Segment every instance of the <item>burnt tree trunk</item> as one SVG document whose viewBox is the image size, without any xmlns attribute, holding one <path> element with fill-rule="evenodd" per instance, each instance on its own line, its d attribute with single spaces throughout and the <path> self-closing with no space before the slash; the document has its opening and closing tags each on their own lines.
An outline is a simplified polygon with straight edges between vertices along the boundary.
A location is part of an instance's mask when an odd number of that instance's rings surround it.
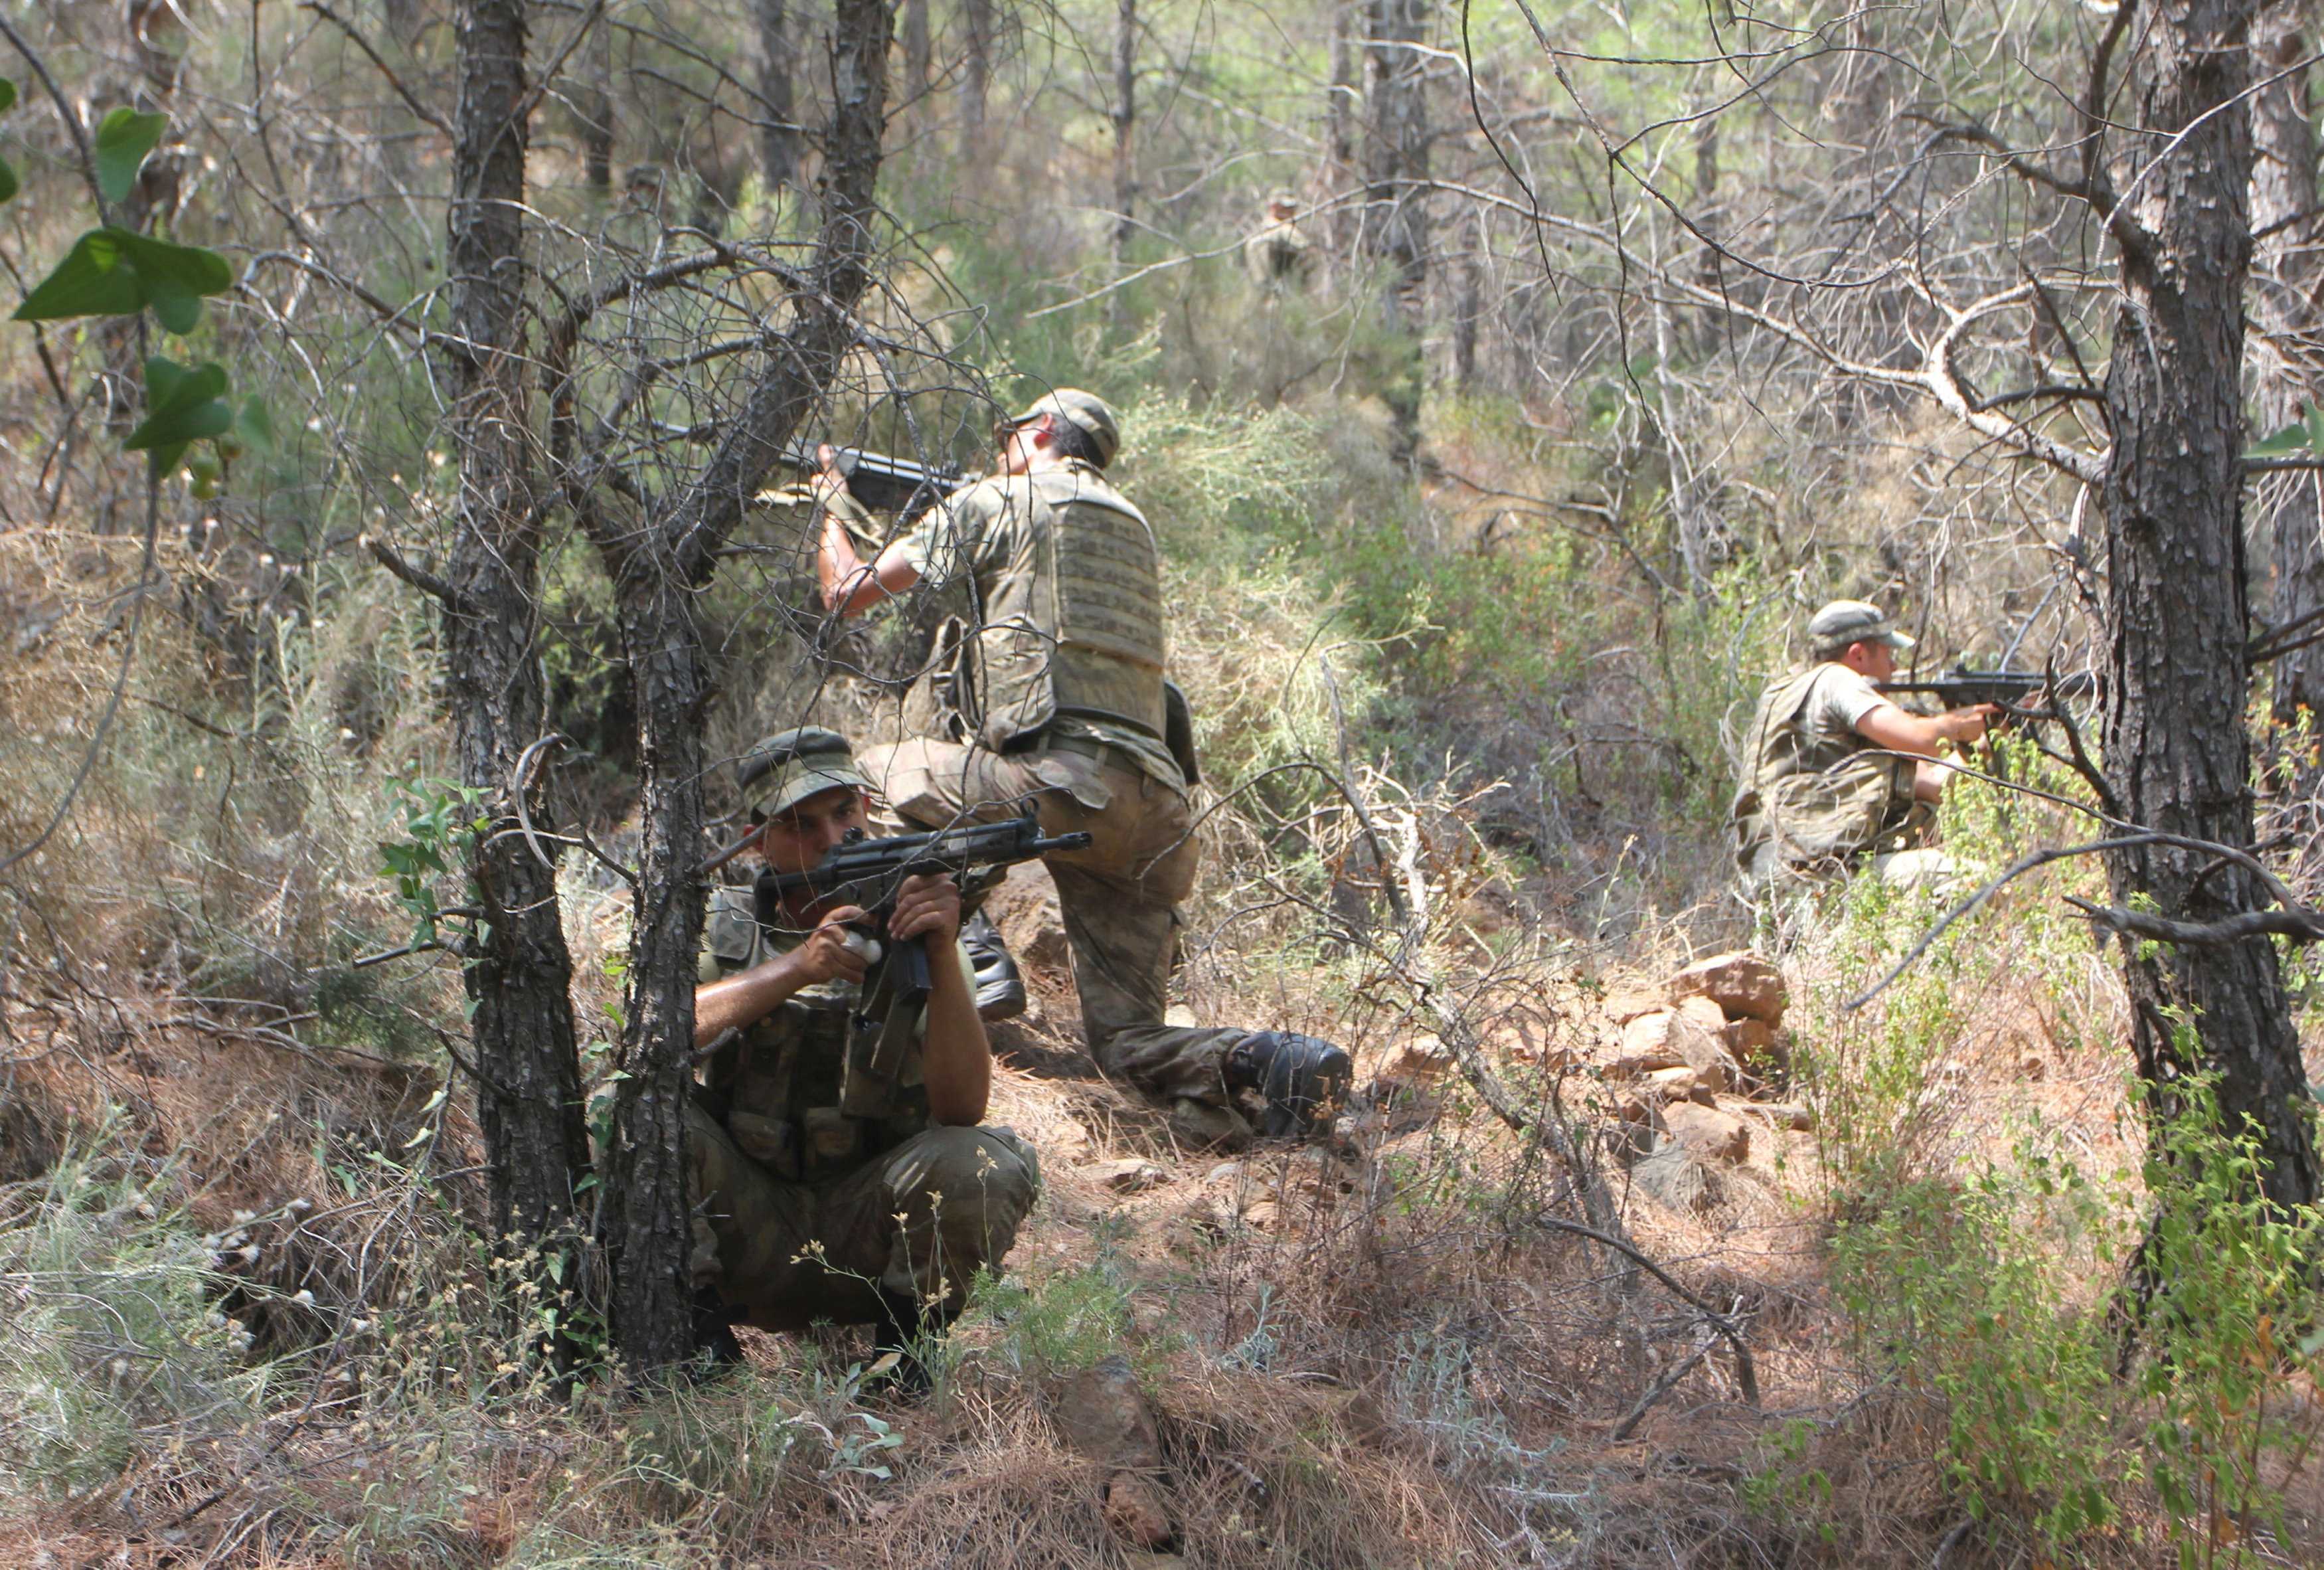
<svg viewBox="0 0 2324 1570">
<path fill-rule="evenodd" d="M 1366 48 L 1366 116 L 1363 156 L 1365 191 L 1362 236 L 1364 255 L 1388 268 L 1385 313 L 1390 326 L 1416 339 L 1421 326 L 1428 263 L 1428 217 L 1425 185 L 1429 176 L 1429 138 L 1424 49 L 1430 11 L 1424 0 L 1370 0 Z M 1395 418 L 1397 457 L 1408 460 L 1417 446 L 1422 378 L 1416 348 L 1382 391 Z"/>
<path fill-rule="evenodd" d="M 540 551 L 523 330 L 527 18 L 523 0 L 470 0 L 459 14 L 457 134 L 449 230 L 450 369 L 457 395 L 449 425 L 459 459 L 456 522 L 444 617 L 447 673 L 464 783 L 480 790 L 488 828 L 472 869 L 487 916 L 466 971 L 479 1085 L 478 1110 L 490 1166 L 491 1222 L 495 1240 L 538 1240 L 572 1233 L 575 1186 L 589 1161 L 569 992 L 570 961 L 559 918 L 556 875 L 530 848 L 518 818 L 518 796 L 525 794 L 537 826 L 548 816 L 537 780 L 516 778 L 526 750 L 542 734 L 546 702 L 538 650 L 537 570 Z"/>
<path fill-rule="evenodd" d="M 789 302 L 796 315 L 703 471 L 659 501 L 643 503 L 609 485 L 580 500 L 581 512 L 613 577 L 638 711 L 642 821 L 628 999 L 600 1233 L 613 1270 L 611 1322 L 615 1345 L 633 1367 L 650 1371 L 681 1361 L 693 1352 L 684 1114 L 693 1077 L 694 994 L 707 887 L 704 868 L 704 716 L 712 674 L 696 596 L 714 576 L 722 545 L 795 432 L 829 392 L 857 337 L 851 311 L 867 290 L 873 251 L 874 189 L 881 157 L 890 20 L 885 0 L 837 0 L 833 41 L 833 102 L 818 187 L 823 219 L 809 277 Z"/>
<path fill-rule="evenodd" d="M 2255 163 L 2251 180 L 2251 224 L 2260 238 L 2254 261 L 2251 319 L 2259 335 L 2251 350 L 2255 413 L 2262 434 L 2301 420 L 2302 405 L 2317 400 L 2317 286 L 2324 272 L 2317 259 L 2318 153 L 2305 58 L 2308 0 L 2274 0 L 2261 10 L 2254 29 L 2254 69 L 2273 80 L 2252 96 Z M 2255 490 L 2259 521 L 2273 559 L 2271 619 L 2282 626 L 2324 609 L 2324 511 L 2319 511 L 2319 476 L 2312 471 L 2264 476 Z M 2277 719 L 2290 724 L 2303 708 L 2324 720 L 2324 643 L 2290 653 L 2273 662 L 2273 709 Z"/>
<path fill-rule="evenodd" d="M 2113 217 L 2124 300 L 2104 392 L 2112 440 L 2101 489 L 2109 551 L 2106 604 L 2111 650 L 2104 722 L 2106 770 L 2122 817 L 2150 829 L 2245 847 L 2254 840 L 2249 742 L 2244 721 L 2248 680 L 2242 494 L 2244 293 L 2253 244 L 2246 202 L 2254 160 L 2249 114 L 2237 98 L 2252 78 L 2248 50 L 2255 0 L 2175 0 L 2142 16 L 2131 117 L 2147 134 L 2119 177 L 2128 193 Z M 2212 1071 L 2231 1129 L 2247 1119 L 2262 1131 L 2268 1196 L 2287 1205 L 2315 1199 L 2319 1184 L 2304 1073 L 2273 946 L 2259 937 L 2226 947 L 2163 946 L 2126 960 L 2138 1068 L 2155 1091 L 2153 1114 L 2166 1120 L 2178 1109 L 2172 1085 L 2190 1071 Z M 2201 922 L 2264 903 L 2250 876 L 2203 852 L 2150 845 L 2109 854 L 2108 876 L 2117 902 L 2150 897 L 2162 916 Z"/>
</svg>

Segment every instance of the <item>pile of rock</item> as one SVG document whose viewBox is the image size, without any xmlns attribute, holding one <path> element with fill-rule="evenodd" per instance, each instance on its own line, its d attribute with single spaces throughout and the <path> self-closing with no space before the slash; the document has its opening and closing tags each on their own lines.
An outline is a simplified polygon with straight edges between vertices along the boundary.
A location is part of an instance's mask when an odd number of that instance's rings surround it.
<svg viewBox="0 0 2324 1570">
<path fill-rule="evenodd" d="M 1746 950 L 1698 960 L 1667 977 L 1658 989 L 1610 997 L 1608 1010 L 1622 1030 L 1618 1055 L 1603 1068 L 1607 1078 L 1629 1087 L 1619 1111 L 1632 1152 L 1648 1158 L 1637 1169 L 1642 1180 L 1683 1207 L 1697 1207 L 1711 1196 L 1709 1187 L 1687 1168 L 1701 1161 L 1739 1162 L 1749 1158 L 1753 1119 L 1721 1106 L 1722 1098 L 1757 1104 L 1749 1110 L 1782 1128 L 1806 1127 L 1807 1109 L 1775 1100 L 1789 1087 L 1790 1055 L 1782 1020 L 1788 999 L 1782 974 L 1771 962 Z"/>
</svg>

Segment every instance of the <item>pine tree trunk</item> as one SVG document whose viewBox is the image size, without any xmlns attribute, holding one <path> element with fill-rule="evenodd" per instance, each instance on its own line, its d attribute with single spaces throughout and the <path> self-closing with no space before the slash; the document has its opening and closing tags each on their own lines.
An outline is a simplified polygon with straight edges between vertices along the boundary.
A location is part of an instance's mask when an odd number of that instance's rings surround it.
<svg viewBox="0 0 2324 1570">
<path fill-rule="evenodd" d="M 981 151 L 988 105 L 994 26 L 993 0 L 964 0 L 964 52 L 960 98 L 961 150 L 964 159 L 973 160 Z"/>
<path fill-rule="evenodd" d="M 2144 16 L 2134 86 L 2140 166 L 2116 171 L 2129 193 L 2116 226 L 2123 300 L 2104 393 L 2113 442 L 2101 490 L 2109 550 L 2107 608 L 2111 650 L 2104 725 L 2107 769 L 2124 817 L 2150 829 L 2247 846 L 2253 836 L 2245 647 L 2247 632 L 2241 505 L 2243 297 L 2253 243 L 2246 204 L 2254 161 L 2249 115 L 2236 98 L 2251 79 L 2247 45 L 2255 0 L 2173 0 Z M 2260 937 L 2229 947 L 2159 946 L 2126 962 L 2139 1071 L 2155 1089 L 2154 1115 L 2167 1119 L 2176 1109 L 2171 1083 L 2190 1069 L 2213 1070 L 2231 1128 L 2247 1117 L 2263 1132 L 2268 1196 L 2287 1205 L 2315 1199 L 2319 1179 L 2299 1047 L 2272 943 Z M 2163 917 L 2201 921 L 2264 902 L 2249 876 L 2204 853 L 2149 845 L 2108 855 L 2115 899 L 2151 898 Z"/>
<path fill-rule="evenodd" d="M 586 182 L 592 190 L 602 195 L 611 190 L 613 157 L 616 138 L 613 100 L 612 91 L 612 27 L 602 15 L 592 26 L 592 35 L 587 43 L 587 82 L 580 97 Z"/>
<path fill-rule="evenodd" d="M 722 545 L 790 439 L 827 395 L 856 339 L 852 309 L 869 286 L 884 115 L 890 17 L 884 0 L 837 0 L 833 48 L 834 100 L 819 185 L 824 213 L 810 287 L 793 296 L 797 318 L 702 472 L 640 520 L 633 502 L 611 494 L 590 498 L 586 516 L 613 579 L 639 716 L 642 826 L 628 1000 L 601 1233 L 614 1270 L 611 1322 L 616 1347 L 633 1367 L 651 1371 L 682 1361 L 693 1351 L 684 1112 L 693 1078 L 694 993 L 706 900 L 703 715 L 710 692 L 709 649 L 695 613 L 698 592 L 714 576 Z"/>
<path fill-rule="evenodd" d="M 899 100 L 915 101 L 927 91 L 931 63 L 931 46 L 928 0 L 903 0 L 899 12 L 904 76 Z"/>
<path fill-rule="evenodd" d="M 2306 58 L 2307 0 L 2274 0 L 2261 10 L 2255 25 L 2253 51 L 2255 71 L 2276 79 L 2252 97 L 2255 162 L 2251 181 L 2251 223 L 2259 241 L 2254 261 L 2251 319 L 2259 337 L 2251 348 L 2255 414 L 2263 435 L 2301 420 L 2302 405 L 2317 401 L 2316 370 L 2301 346 L 2319 330 L 2317 227 L 2311 215 L 2318 203 L 2318 153 Z M 2273 562 L 2270 620 L 2280 626 L 2324 609 L 2324 543 L 2319 543 L 2319 491 L 2324 476 L 2302 471 L 2266 476 L 2255 488 L 2255 503 Z M 2290 653 L 2273 662 L 2273 706 L 2276 718 L 2290 724 L 2304 707 L 2324 720 L 2324 643 Z"/>
<path fill-rule="evenodd" d="M 785 0 L 756 0 L 755 9 L 761 56 L 760 89 L 762 101 L 759 110 L 764 120 L 761 136 L 762 174 L 770 194 L 797 181 L 801 148 L 800 134 L 797 128 L 794 93 L 794 54 Z"/>
<path fill-rule="evenodd" d="M 544 729 L 545 698 L 535 638 L 540 538 L 529 404 L 531 378 L 524 338 L 526 155 L 526 14 L 523 0 L 470 0 L 459 14 L 457 132 L 449 242 L 452 374 L 457 394 L 449 426 L 460 463 L 455 538 L 447 577 L 456 598 L 445 610 L 446 660 L 464 782 L 481 790 L 489 827 L 472 870 L 486 909 L 484 940 L 466 970 L 489 1177 L 494 1240 L 543 1240 L 573 1230 L 574 1187 L 589 1163 L 569 993 L 570 961 L 560 923 L 555 873 L 534 853 L 518 822 L 518 793 L 528 795 L 534 825 L 546 827 L 546 804 L 537 782 L 515 779 L 520 761 Z"/>
<path fill-rule="evenodd" d="M 1356 131 L 1363 93 L 1355 35 L 1360 19 L 1367 14 L 1362 0 L 1333 0 L 1329 63 L 1331 77 L 1326 109 L 1326 137 L 1331 189 L 1343 190 L 1357 173 Z M 1333 253 L 1344 255 L 1350 245 L 1349 217 L 1345 211 L 1334 210 L 1329 220 Z"/>
<path fill-rule="evenodd" d="M 1416 339 L 1422 324 L 1428 262 L 1428 217 L 1424 183 L 1429 176 L 1429 127 L 1425 88 L 1425 41 L 1430 11 L 1424 0 L 1370 0 L 1367 44 L 1363 250 L 1368 258 L 1388 264 L 1388 274 L 1385 309 L 1388 324 Z M 1396 418 L 1397 457 L 1408 459 L 1417 446 L 1422 377 L 1416 353 L 1406 370 L 1392 378 L 1382 394 Z"/>
<path fill-rule="evenodd" d="M 1114 134 L 1114 188 L 1116 219 L 1112 237 L 1112 260 L 1117 269 L 1124 265 L 1134 232 L 1134 206 L 1137 189 L 1137 169 L 1135 142 L 1138 16 L 1136 0 L 1119 0 L 1112 125 Z"/>
</svg>

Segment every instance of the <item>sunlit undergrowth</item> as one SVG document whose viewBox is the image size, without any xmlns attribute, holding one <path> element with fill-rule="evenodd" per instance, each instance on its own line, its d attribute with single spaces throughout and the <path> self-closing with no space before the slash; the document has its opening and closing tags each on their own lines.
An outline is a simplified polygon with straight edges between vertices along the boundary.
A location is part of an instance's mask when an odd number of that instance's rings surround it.
<svg viewBox="0 0 2324 1570">
<path fill-rule="evenodd" d="M 1985 787 L 1948 796 L 1945 845 L 1960 872 L 1955 887 L 1901 894 L 1869 878 L 1787 916 L 1814 974 L 1801 1068 L 1819 1113 L 1819 1156 L 1831 1209 L 1831 1281 L 1865 1388 L 1852 1413 L 1776 1434 L 1748 1492 L 1759 1508 L 1836 1537 L 1848 1524 L 1847 1468 L 1835 1445 L 1929 1445 L 1934 1463 L 1926 1501 L 1989 1544 L 2056 1564 L 2111 1564 L 2153 1553 L 2186 1565 L 2274 1563 L 2310 1535 L 2319 1422 L 2316 1261 L 2324 1257 L 2324 1208 L 2273 1209 L 2261 1198 L 2257 1131 L 2224 1129 L 2208 1084 L 2182 1081 L 2154 1141 L 2146 1091 L 2118 1058 L 2115 977 L 2060 892 L 2102 893 L 2099 868 L 2088 858 L 2054 865 L 1930 939 L 1939 918 L 2025 851 L 2093 837 L 2086 817 L 2052 800 Z M 1999 775 L 2053 794 L 2076 795 L 2068 771 L 2005 738 L 1989 759 Z M 1891 970 L 1924 939 L 1927 950 L 1885 987 Z"/>
</svg>

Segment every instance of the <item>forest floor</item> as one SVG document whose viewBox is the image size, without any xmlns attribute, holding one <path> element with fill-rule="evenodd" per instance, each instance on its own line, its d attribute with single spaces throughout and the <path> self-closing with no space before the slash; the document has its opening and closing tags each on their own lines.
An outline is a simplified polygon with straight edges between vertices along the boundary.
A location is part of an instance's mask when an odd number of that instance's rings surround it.
<svg viewBox="0 0 2324 1570">
<path fill-rule="evenodd" d="M 1970 1514 L 1934 1459 L 1947 1411 L 1937 1392 L 1887 1375 L 1832 1289 L 1833 1163 L 1848 1160 L 1845 1105 L 1789 1085 L 1767 1054 L 1718 1090 L 1684 1060 L 1711 1029 L 1701 1001 L 1672 1010 L 1661 967 L 1536 977 L 1475 1009 L 1489 1063 L 1513 1085 L 1559 1086 L 1625 1237 L 1661 1274 L 1570 1230 L 1588 1214 L 1572 1161 L 1484 1108 L 1434 1035 L 1409 1030 L 1359 1041 L 1360 1110 L 1333 1142 L 1192 1150 L 1161 1113 L 1103 1079 L 1082 1049 L 1054 911 L 1021 873 L 1002 922 L 1029 971 L 1033 1009 L 1000 1027 L 993 1113 L 1039 1149 L 1046 1193 L 1007 1265 L 936 1358 L 936 1390 L 906 1399 L 865 1375 L 862 1332 L 744 1336 L 749 1366 L 693 1387 L 642 1396 L 604 1381 L 559 1394 L 493 1333 L 510 1304 L 457 1219 L 476 1200 L 475 1132 L 430 1076 L 364 1054 L 300 1044 L 290 1025 L 184 998 L 115 996 L 92 974 L 5 1000 L 18 1075 L 0 1141 L 12 1187 L 7 1455 L 45 1482 L 44 1502 L 0 1523 L 0 1564 L 32 1565 L 2019 1565 L 2037 1562 L 2017 1526 Z M 2039 1123 L 2103 1167 L 2137 1159 L 2116 1062 L 2033 993 L 1993 986 L 1879 1136 L 1964 1174 Z M 1110 1465 L 1074 1449 L 1071 1378 L 1111 1353 L 1126 1357 L 1156 1423 L 1160 1530 L 1108 1510 Z M 2160 1564 L 2157 1526 L 2130 1508 L 2080 1563 Z M 1787 964 L 1797 1032 L 1827 1029 L 1817 949 L 1799 947 Z M 2298 1495 L 2272 1550 L 2313 1564 L 2315 1501 Z M 1740 1329 L 1757 1399 L 1718 1324 Z M 384 1159 L 433 1142 L 432 1168 Z"/>
</svg>

